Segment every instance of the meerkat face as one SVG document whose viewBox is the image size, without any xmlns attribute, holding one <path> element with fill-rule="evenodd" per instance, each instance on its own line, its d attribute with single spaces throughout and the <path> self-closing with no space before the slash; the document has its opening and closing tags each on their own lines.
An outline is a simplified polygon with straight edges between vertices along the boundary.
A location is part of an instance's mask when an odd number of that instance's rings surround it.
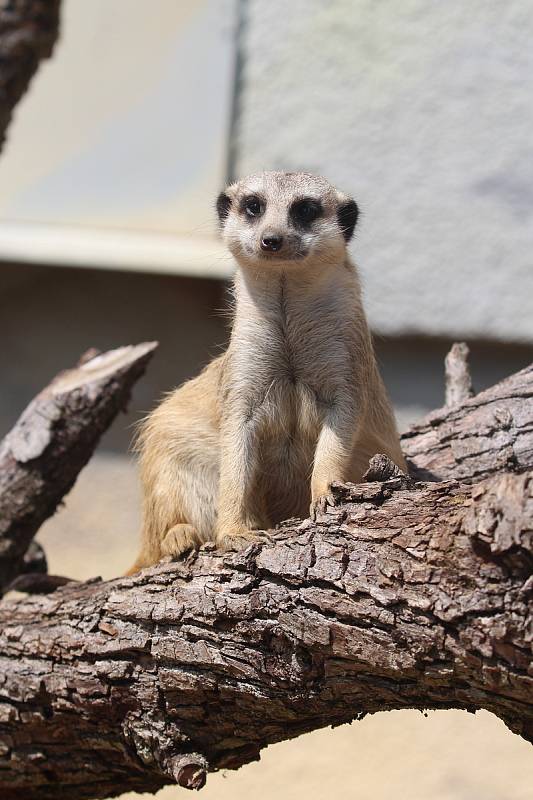
<svg viewBox="0 0 533 800">
<path fill-rule="evenodd" d="M 264 172 L 246 178 L 233 184 L 220 194 L 217 201 L 217 211 L 226 244 L 241 266 L 272 268 L 304 267 L 312 262 L 325 265 L 336 263 L 343 258 L 346 246 L 353 234 L 358 215 L 358 207 L 353 200 L 338 191 L 323 178 L 304 173 Z"/>
</svg>

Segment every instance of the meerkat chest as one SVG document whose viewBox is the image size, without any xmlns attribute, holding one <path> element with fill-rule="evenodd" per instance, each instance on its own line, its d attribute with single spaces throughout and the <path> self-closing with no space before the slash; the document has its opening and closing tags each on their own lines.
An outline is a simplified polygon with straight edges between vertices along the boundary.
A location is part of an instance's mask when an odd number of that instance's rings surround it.
<svg viewBox="0 0 533 800">
<path fill-rule="evenodd" d="M 272 339 L 276 353 L 276 364 L 273 364 L 274 370 L 279 369 L 279 378 L 296 387 L 299 397 L 306 397 L 310 392 L 319 404 L 333 400 L 349 366 L 351 345 L 349 327 L 340 309 L 326 298 L 319 298 L 312 302 L 289 298 L 280 306 L 278 318 L 274 321 Z"/>
<path fill-rule="evenodd" d="M 237 337 L 239 347 L 233 360 L 250 397 L 250 413 L 268 433 L 277 438 L 287 435 L 291 439 L 316 436 L 328 407 L 334 402 L 341 386 L 345 386 L 347 372 L 350 368 L 350 336 L 338 313 L 328 305 L 284 302 L 260 319 L 248 319 Z"/>
</svg>

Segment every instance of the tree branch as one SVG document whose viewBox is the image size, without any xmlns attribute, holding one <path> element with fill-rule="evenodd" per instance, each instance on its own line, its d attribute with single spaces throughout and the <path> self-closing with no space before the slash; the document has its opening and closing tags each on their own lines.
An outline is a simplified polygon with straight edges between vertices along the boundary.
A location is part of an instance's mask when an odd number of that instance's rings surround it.
<svg viewBox="0 0 533 800">
<path fill-rule="evenodd" d="M 435 480 L 456 479 L 466 481 L 479 480 L 486 476 L 505 471 L 522 471 L 533 466 L 533 364 L 458 406 L 445 407 L 432 413 L 402 436 L 402 448 L 407 458 L 411 475 L 418 480 Z"/>
<path fill-rule="evenodd" d="M 157 345 L 153 342 L 136 346 L 119 348 L 100 355 L 90 352 L 76 368 L 62 372 L 30 403 L 12 430 L 0 444 L 0 592 L 21 572 L 25 572 L 24 557 L 34 535 L 45 520 L 54 513 L 58 504 L 73 485 L 80 471 L 90 458 L 102 435 L 120 411 L 125 409 L 134 383 L 143 373 Z"/>
<path fill-rule="evenodd" d="M 47 596 L 7 600 L 0 606 L 0 768 L 2 795 L 6 800 L 105 797 L 129 790 L 153 792 L 169 781 L 195 788 L 203 784 L 207 770 L 235 768 L 256 758 L 265 745 L 326 725 L 339 724 L 379 710 L 406 708 L 485 708 L 500 716 L 512 730 L 533 741 L 533 672 L 531 656 L 533 474 L 502 472 L 502 461 L 494 458 L 499 443 L 511 448 L 525 466 L 531 432 L 531 404 L 518 401 L 531 394 L 531 368 L 458 407 L 437 413 L 407 437 L 414 467 L 428 463 L 448 470 L 450 453 L 465 470 L 474 463 L 468 483 L 452 480 L 416 484 L 401 474 L 364 484 L 333 487 L 335 503 L 313 522 L 292 523 L 275 532 L 272 544 L 255 544 L 239 555 L 214 552 L 208 547 L 178 564 L 161 564 L 138 575 L 104 583 L 70 584 Z M 485 451 L 492 450 L 493 476 L 474 483 L 480 467 L 479 437 L 469 432 L 474 458 L 457 459 L 465 446 L 466 419 L 475 419 L 485 437 Z M 379 458 L 369 469 L 387 474 Z M 512 420 L 503 413 L 512 406 Z"/>
<path fill-rule="evenodd" d="M 474 395 L 471 376 L 468 364 L 469 349 L 465 342 L 454 343 L 451 349 L 445 359 L 445 375 L 446 391 L 445 402 L 446 406 L 452 406 L 460 404 Z"/>
</svg>

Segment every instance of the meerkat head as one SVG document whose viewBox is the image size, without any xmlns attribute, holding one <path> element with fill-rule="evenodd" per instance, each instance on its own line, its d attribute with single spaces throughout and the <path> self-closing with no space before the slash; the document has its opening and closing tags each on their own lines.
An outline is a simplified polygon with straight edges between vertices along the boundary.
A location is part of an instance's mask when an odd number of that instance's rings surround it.
<svg viewBox="0 0 533 800">
<path fill-rule="evenodd" d="M 269 171 L 249 176 L 231 185 L 219 195 L 216 206 L 224 240 L 239 264 L 245 267 L 284 268 L 308 265 L 312 262 L 326 265 L 336 263 L 344 257 L 346 246 L 353 234 L 358 215 L 358 208 L 354 200 L 338 191 L 323 178 L 309 174 Z"/>
</svg>

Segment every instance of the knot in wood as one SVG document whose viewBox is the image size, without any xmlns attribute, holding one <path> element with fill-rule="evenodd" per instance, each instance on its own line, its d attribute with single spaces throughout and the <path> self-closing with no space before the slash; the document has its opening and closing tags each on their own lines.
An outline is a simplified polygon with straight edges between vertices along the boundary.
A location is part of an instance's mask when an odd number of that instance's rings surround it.
<svg viewBox="0 0 533 800">
<path fill-rule="evenodd" d="M 408 476 L 385 454 L 379 453 L 370 458 L 369 466 L 363 477 L 364 482 L 372 482 L 379 481 L 383 482 L 395 478 L 403 478 L 409 480 Z"/>
<path fill-rule="evenodd" d="M 480 556 L 505 568 L 508 572 L 526 577 L 533 574 L 533 532 L 531 528 L 531 520 L 533 516 L 533 473 L 529 472 L 521 475 L 505 474 L 496 479 L 484 482 L 475 487 L 472 492 L 473 503 L 464 517 L 464 530 L 472 539 L 474 547 Z"/>
</svg>

